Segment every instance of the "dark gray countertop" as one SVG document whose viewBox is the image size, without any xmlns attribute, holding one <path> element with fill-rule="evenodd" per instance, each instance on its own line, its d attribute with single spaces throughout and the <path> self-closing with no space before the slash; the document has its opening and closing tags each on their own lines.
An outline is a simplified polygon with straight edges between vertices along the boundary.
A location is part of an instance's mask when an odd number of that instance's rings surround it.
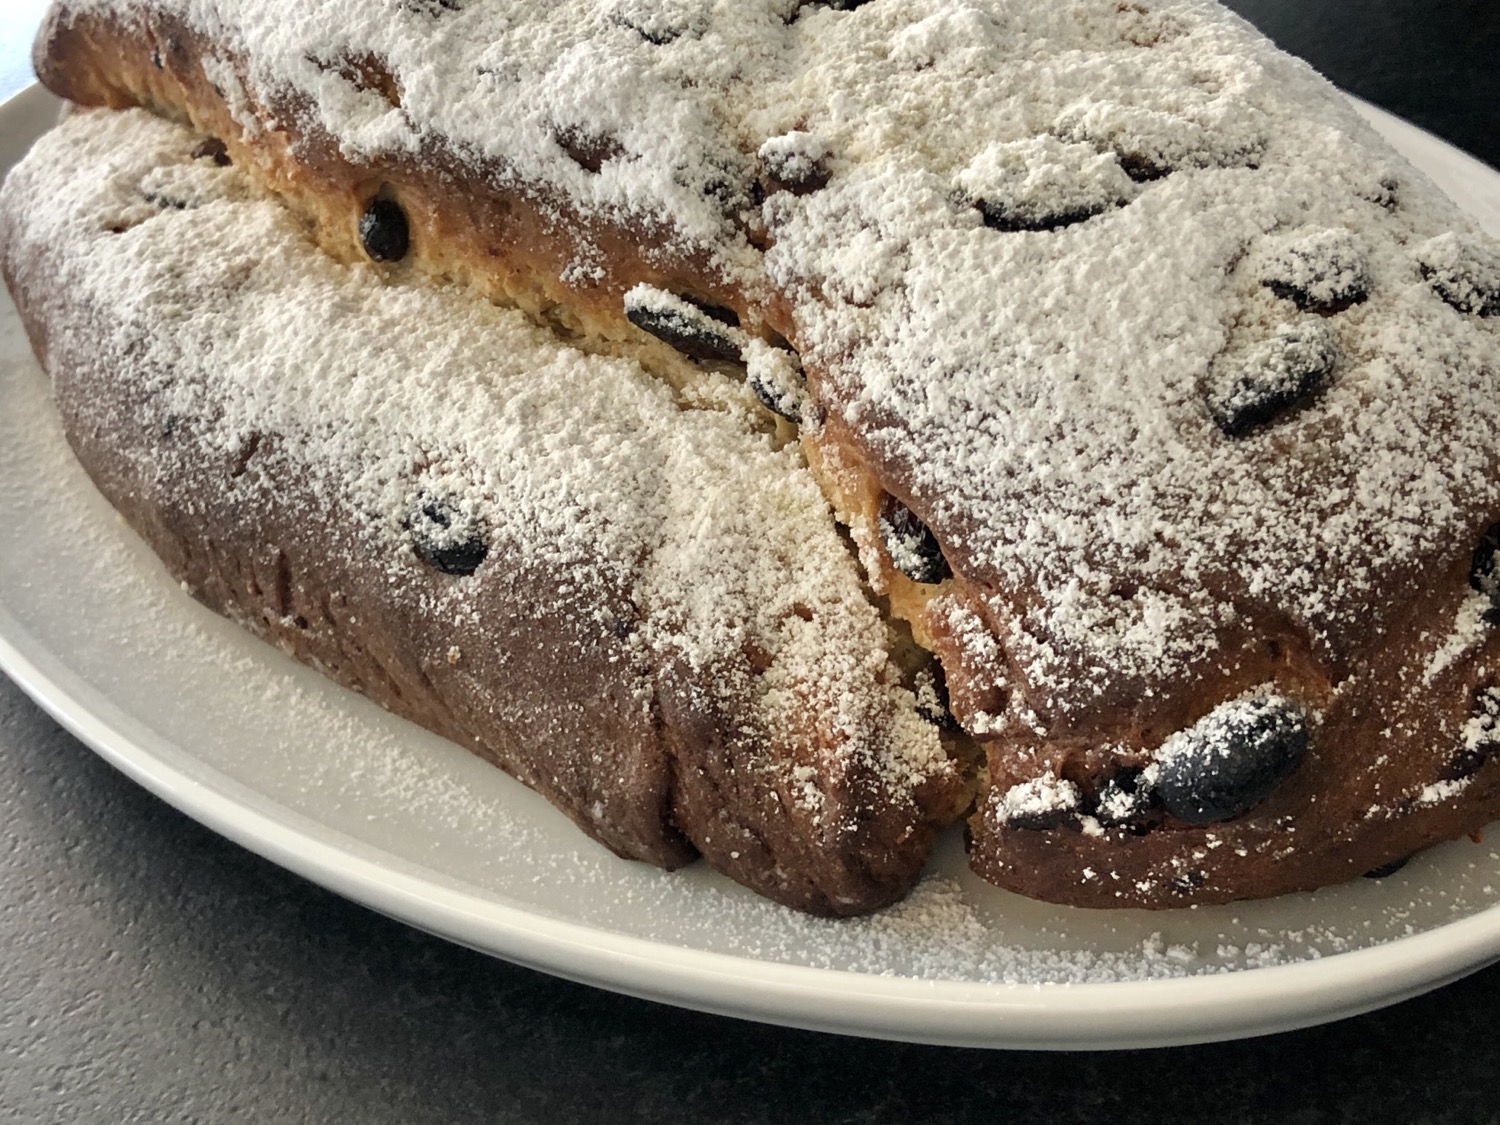
<svg viewBox="0 0 1500 1125">
<path fill-rule="evenodd" d="M 0 1122 L 538 1122 L 1054 1122 L 1354 1122 L 1471 1123 L 1500 1121 L 1499 967 L 1381 1013 L 1311 1030 L 1234 1044 L 1119 1054 L 1005 1054 L 861 1041 L 740 1023 L 614 996 L 510 966 L 429 937 L 343 901 L 218 838 L 125 780 L 59 728 L 6 679 L 0 685 Z M 1233 5 L 1348 88 L 1500 165 L 1500 4 L 1490 0 L 1242 0 Z M 20 81 L 23 45 L 43 6 L 38 0 L 8 0 L 0 20 L 0 94 Z"/>
</svg>

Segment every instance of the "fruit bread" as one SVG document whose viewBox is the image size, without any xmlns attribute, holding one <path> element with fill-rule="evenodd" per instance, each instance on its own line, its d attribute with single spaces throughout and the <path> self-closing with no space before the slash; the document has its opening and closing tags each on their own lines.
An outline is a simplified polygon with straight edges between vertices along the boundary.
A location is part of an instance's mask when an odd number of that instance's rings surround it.
<svg viewBox="0 0 1500 1125">
<path fill-rule="evenodd" d="M 65 196 L 62 153 L 33 159 L 7 194 L 7 269 L 86 466 L 198 593 L 420 721 L 488 751 L 621 852 L 672 864 L 696 848 L 746 883 L 813 910 L 867 909 L 910 880 L 935 828 L 974 791 L 972 865 L 996 885 L 1061 903 L 1161 907 L 1285 893 L 1377 871 L 1500 816 L 1500 248 L 1383 143 L 1332 88 L 1222 8 L 1199 0 L 570 0 L 546 5 L 515 0 L 63 0 L 38 41 L 37 72 L 56 93 L 85 107 L 140 107 L 195 130 L 196 164 L 177 140 L 152 143 L 154 165 L 116 152 L 90 113 L 92 162 L 117 169 L 118 217 L 81 235 L 102 201 L 38 225 L 36 199 Z M 185 233 L 235 207 L 278 216 L 276 240 Z M 266 305 L 267 276 L 294 260 L 325 292 Z M 498 421 L 482 424 L 449 396 L 483 393 Z M 180 447 L 196 464 L 176 481 L 153 461 Z M 366 598 L 352 623 L 330 596 L 358 586 Z M 194 193 L 215 176 L 245 204 Z M 291 249 L 293 235 L 322 248 L 315 267 Z M 496 655 L 483 670 L 468 664 L 481 636 Z M 114 405 L 84 408 L 100 379 Z"/>
</svg>

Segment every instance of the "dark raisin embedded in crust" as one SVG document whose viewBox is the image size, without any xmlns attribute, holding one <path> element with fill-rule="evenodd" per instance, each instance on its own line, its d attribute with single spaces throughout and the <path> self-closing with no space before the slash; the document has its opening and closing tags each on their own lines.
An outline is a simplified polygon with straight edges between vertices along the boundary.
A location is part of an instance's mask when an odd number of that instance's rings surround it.
<svg viewBox="0 0 1500 1125">
<path fill-rule="evenodd" d="M 1051 232 L 1084 222 L 1105 212 L 1108 208 L 1102 205 L 1054 214 L 1031 216 L 1018 213 L 1002 205 L 981 199 L 975 203 L 987 227 L 1004 232 Z"/>
<path fill-rule="evenodd" d="M 822 8 L 827 8 L 836 11 L 851 11 L 867 4 L 871 0 L 801 0 L 786 17 L 788 23 L 793 22 L 802 16 L 807 11 Z"/>
<path fill-rule="evenodd" d="M 740 324 L 739 316 L 733 309 L 716 305 L 687 295 L 683 295 L 678 299 L 721 324 L 734 328 L 738 328 Z"/>
<path fill-rule="evenodd" d="M 454 499 L 438 496 L 425 495 L 417 501 L 404 524 L 411 536 L 414 550 L 423 561 L 442 573 L 455 576 L 472 575 L 486 559 L 489 551 L 483 523 L 468 506 Z"/>
<path fill-rule="evenodd" d="M 1453 781 L 1460 780 L 1473 776 L 1493 755 L 1495 749 L 1494 745 L 1472 746 L 1465 745 L 1453 754 L 1443 771 L 1441 780 Z"/>
<path fill-rule="evenodd" d="M 742 356 L 746 365 L 746 385 L 763 406 L 797 426 L 802 423 L 808 396 L 806 382 L 797 356 L 789 347 L 783 348 L 761 340 L 754 339 L 747 341 Z"/>
<path fill-rule="evenodd" d="M 378 262 L 401 261 L 408 252 L 410 244 L 409 224 L 405 212 L 395 200 L 377 198 L 372 200 L 361 216 L 358 229 L 363 246 L 370 258 Z"/>
<path fill-rule="evenodd" d="M 1118 156 L 1119 164 L 1129 179 L 1136 183 L 1150 183 L 1164 179 L 1174 171 L 1170 166 L 1142 153 L 1134 152 L 1120 152 Z"/>
<path fill-rule="evenodd" d="M 1207 402 L 1211 416 L 1221 431 L 1229 437 L 1240 438 L 1317 394 L 1327 385 L 1338 360 L 1337 344 L 1331 333 L 1319 322 L 1286 326 L 1248 355 L 1242 365 L 1233 368 L 1230 375 L 1207 388 Z"/>
<path fill-rule="evenodd" d="M 1208 877 L 1206 873 L 1200 870 L 1195 870 L 1175 875 L 1170 882 L 1170 889 L 1175 895 L 1184 896 L 1192 894 L 1206 884 Z"/>
<path fill-rule="evenodd" d="M 209 137 L 204 140 L 193 149 L 191 156 L 196 159 L 211 159 L 216 166 L 225 167 L 231 165 L 232 160 L 223 141 L 214 137 Z"/>
<path fill-rule="evenodd" d="M 1049 775 L 1016 785 L 995 798 L 995 809 L 999 822 L 1008 828 L 1035 831 L 1047 830 L 1076 822 L 1082 805 L 1082 795 L 1077 785 L 1072 782 Z"/>
<path fill-rule="evenodd" d="M 1158 750 L 1154 783 L 1155 796 L 1168 813 L 1192 824 L 1208 824 L 1228 820 L 1252 809 L 1269 795 L 1303 761 L 1309 742 L 1306 714 L 1300 705 L 1285 696 L 1256 693 L 1222 705 L 1196 724 L 1170 739 Z"/>
<path fill-rule="evenodd" d="M 915 674 L 913 684 L 917 711 L 925 719 L 944 731 L 954 731 L 958 729 L 958 724 L 951 712 L 951 706 L 945 673 L 940 663 L 935 660 Z"/>
<path fill-rule="evenodd" d="M 1114 152 L 1101 152 L 1094 144 L 1045 134 L 1018 141 L 991 144 L 982 149 L 955 178 L 955 203 L 975 208 L 988 228 L 1003 232 L 1049 232 L 1080 224 L 1127 204 L 1137 193 Z"/>
<path fill-rule="evenodd" d="M 801 397 L 795 397 L 785 394 L 782 389 L 757 376 L 757 372 L 753 368 L 747 376 L 746 384 L 759 402 L 769 410 L 799 427 L 803 419 L 801 404 Z"/>
<path fill-rule="evenodd" d="M 1492 623 L 1500 623 L 1500 523 L 1488 528 L 1473 551 L 1469 578 L 1470 586 L 1490 599 L 1490 608 L 1484 616 Z"/>
<path fill-rule="evenodd" d="M 605 163 L 617 159 L 625 153 L 625 147 L 615 138 L 574 127 L 559 130 L 555 137 L 558 144 L 577 165 L 592 174 L 598 174 Z"/>
<path fill-rule="evenodd" d="M 1417 249 L 1415 256 L 1423 277 L 1438 297 L 1459 312 L 1484 318 L 1500 316 L 1500 248 L 1475 236 L 1448 234 L 1430 240 Z"/>
<path fill-rule="evenodd" d="M 766 140 L 757 151 L 765 190 L 770 191 L 784 190 L 797 194 L 807 194 L 825 187 L 831 175 L 827 163 L 831 151 L 824 141 L 810 133 L 795 130 Z"/>
<path fill-rule="evenodd" d="M 1368 299 L 1373 285 L 1365 253 L 1351 232 L 1341 227 L 1302 235 L 1285 243 L 1268 261 L 1260 276 L 1263 284 L 1279 298 L 1292 301 L 1300 310 L 1328 314 L 1341 312 Z"/>
<path fill-rule="evenodd" d="M 886 493 L 881 500 L 877 520 L 881 538 L 895 568 L 914 582 L 936 584 L 951 576 L 952 570 L 931 530 L 904 504 L 894 496 Z"/>
<path fill-rule="evenodd" d="M 1450 758 L 1441 780 L 1460 780 L 1473 776 L 1493 757 L 1500 752 L 1500 689 L 1485 686 L 1476 690 L 1473 697 L 1469 719 L 1461 730 L 1459 747 Z"/>
<path fill-rule="evenodd" d="M 439 17 L 445 12 L 455 12 L 461 10 L 465 0 L 401 0 L 400 5 L 403 9 L 414 14 L 425 15 L 435 18 Z"/>
<path fill-rule="evenodd" d="M 1136 827 L 1141 825 L 1153 809 L 1154 799 L 1151 787 L 1144 778 L 1144 771 L 1139 768 L 1129 768 L 1117 772 L 1099 791 L 1094 814 L 1101 824 L 1110 827 Z"/>
<path fill-rule="evenodd" d="M 738 318 L 731 310 L 692 301 L 642 283 L 625 294 L 624 308 L 627 319 L 634 325 L 695 360 L 739 363 L 745 342 L 737 327 Z"/>
</svg>

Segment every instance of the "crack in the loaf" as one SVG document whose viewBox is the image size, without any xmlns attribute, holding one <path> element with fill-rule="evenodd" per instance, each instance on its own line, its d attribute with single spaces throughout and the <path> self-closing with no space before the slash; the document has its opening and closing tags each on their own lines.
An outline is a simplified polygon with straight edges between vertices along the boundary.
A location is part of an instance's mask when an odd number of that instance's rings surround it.
<svg viewBox="0 0 1500 1125">
<path fill-rule="evenodd" d="M 910 620 L 897 612 L 888 596 L 876 593 L 846 518 L 827 488 L 823 490 L 834 519 L 834 528 L 857 573 L 863 598 L 876 610 L 885 628 L 891 659 L 900 673 L 903 685 L 916 696 L 918 713 L 937 728 L 945 750 L 960 773 L 966 792 L 972 795 L 980 786 L 984 754 L 983 747 L 954 719 L 946 693 L 946 672 L 938 655 L 916 640 Z M 924 708 L 923 675 L 933 677 L 932 698 Z M 939 679 L 944 686 L 941 690 L 936 686 Z"/>
</svg>

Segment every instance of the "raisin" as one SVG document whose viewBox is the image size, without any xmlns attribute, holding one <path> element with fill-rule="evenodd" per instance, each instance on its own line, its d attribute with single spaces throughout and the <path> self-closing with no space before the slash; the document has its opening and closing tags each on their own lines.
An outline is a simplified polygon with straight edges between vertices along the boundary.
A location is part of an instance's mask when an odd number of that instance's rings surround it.
<svg viewBox="0 0 1500 1125">
<path fill-rule="evenodd" d="M 689 300 L 643 284 L 635 287 L 626 294 L 624 304 L 626 317 L 631 323 L 695 360 L 740 363 L 743 348 L 742 339 L 737 332 L 738 316 L 730 310 Z"/>
<path fill-rule="evenodd" d="M 1101 788 L 1096 800 L 1095 815 L 1101 824 L 1112 827 L 1139 827 L 1153 807 L 1153 793 L 1143 777 L 1144 770 L 1137 768 L 1128 768 L 1118 772 Z"/>
<path fill-rule="evenodd" d="M 787 397 L 777 388 L 760 379 L 754 377 L 753 373 L 747 379 L 746 384 L 759 402 L 765 407 L 794 425 L 800 426 L 802 419 L 802 412 L 797 400 Z"/>
<path fill-rule="evenodd" d="M 1177 875 L 1172 878 L 1169 885 L 1171 891 L 1175 894 L 1181 896 L 1189 895 L 1197 891 L 1207 883 L 1208 877 L 1204 871 L 1189 871 Z"/>
<path fill-rule="evenodd" d="M 1450 758 L 1442 776 L 1442 780 L 1460 780 L 1473 776 L 1500 750 L 1500 691 L 1492 687 L 1483 686 L 1475 690 L 1471 703 L 1470 716 L 1461 732 L 1461 744 Z"/>
<path fill-rule="evenodd" d="M 734 328 L 738 328 L 740 324 L 739 316 L 733 309 L 716 305 L 685 295 L 678 298 L 683 302 L 719 323 Z"/>
<path fill-rule="evenodd" d="M 408 252 L 410 244 L 409 226 L 406 214 L 399 204 L 389 199 L 377 198 L 371 201 L 360 218 L 358 228 L 363 247 L 371 259 L 378 262 L 401 261 Z"/>
<path fill-rule="evenodd" d="M 1043 831 L 1076 822 L 1082 801 L 1082 796 L 1077 784 L 1049 775 L 1016 785 L 997 798 L 996 809 L 1000 822 L 1009 828 L 1031 831 Z"/>
<path fill-rule="evenodd" d="M 1469 576 L 1469 582 L 1472 588 L 1486 596 L 1491 603 L 1485 618 L 1493 623 L 1500 622 L 1500 523 L 1490 527 L 1482 536 L 1472 555 Z"/>
<path fill-rule="evenodd" d="M 951 712 L 951 704 L 944 670 L 938 661 L 934 661 L 916 673 L 913 684 L 917 711 L 926 720 L 945 732 L 958 730 L 958 724 Z"/>
<path fill-rule="evenodd" d="M 455 576 L 467 576 L 473 574 L 485 560 L 489 552 L 482 523 L 460 503 L 444 497 L 423 496 L 416 504 L 406 520 L 406 527 L 411 536 L 414 549 L 423 561 L 442 573 Z"/>
<path fill-rule="evenodd" d="M 230 166 L 232 162 L 224 142 L 218 138 L 210 137 L 204 140 L 192 150 L 191 156 L 196 159 L 211 159 L 215 165 L 222 167 Z"/>
<path fill-rule="evenodd" d="M 1338 313 L 1368 300 L 1373 285 L 1365 255 L 1350 231 L 1335 228 L 1300 237 L 1285 244 L 1262 272 L 1262 283 L 1279 298 L 1291 301 L 1301 310 L 1327 314 Z"/>
<path fill-rule="evenodd" d="M 881 500 L 877 520 L 880 534 L 894 567 L 912 581 L 925 584 L 936 584 L 951 576 L 952 570 L 931 530 L 908 508 L 894 496 L 887 494 Z"/>
<path fill-rule="evenodd" d="M 986 227 L 1004 232 L 1051 232 L 1084 222 L 1101 214 L 1107 209 L 1103 205 L 1048 215 L 1032 216 L 1021 215 L 1006 207 L 981 199 L 974 204 L 980 212 Z"/>
<path fill-rule="evenodd" d="M 1309 742 L 1306 717 L 1301 706 L 1284 696 L 1257 693 L 1222 705 L 1202 720 L 1167 741 L 1157 753 L 1155 793 L 1163 808 L 1177 818 L 1197 825 L 1228 820 L 1250 810 L 1266 798 L 1303 761 Z"/>
<path fill-rule="evenodd" d="M 620 158 L 626 151 L 619 141 L 606 135 L 591 133 L 575 127 L 569 127 L 558 132 L 555 138 L 558 144 L 579 167 L 592 174 L 598 174 L 605 163 Z"/>
<path fill-rule="evenodd" d="M 741 356 L 746 366 L 746 384 L 760 403 L 768 409 L 796 425 L 801 424 L 807 399 L 807 389 L 798 358 L 789 347 L 778 347 L 766 341 L 752 338 L 747 341 Z"/>
<path fill-rule="evenodd" d="M 769 139 L 761 145 L 757 153 L 760 163 L 765 189 L 769 191 L 785 190 L 798 195 L 810 193 L 825 187 L 830 177 L 827 161 L 830 154 L 829 146 L 814 135 L 801 131 L 794 131 Z"/>
<path fill-rule="evenodd" d="M 1161 180 L 1172 174 L 1174 169 L 1152 157 L 1138 152 L 1120 152 L 1118 156 L 1120 166 L 1130 180 L 1136 183 L 1149 183 Z"/>
<path fill-rule="evenodd" d="M 1485 318 L 1500 316 L 1500 251 L 1476 237 L 1448 234 L 1430 240 L 1417 250 L 1416 255 L 1421 273 L 1436 295 L 1456 311 Z"/>
<path fill-rule="evenodd" d="M 871 1 L 869 0 L 802 0 L 787 18 L 789 23 L 799 18 L 808 9 L 826 8 L 836 11 L 852 11 Z"/>
<path fill-rule="evenodd" d="M 1495 749 L 1493 744 L 1476 746 L 1465 746 L 1456 751 L 1449 760 L 1443 772 L 1443 780 L 1461 780 L 1473 776 L 1488 762 Z"/>
<path fill-rule="evenodd" d="M 1210 414 L 1221 431 L 1229 437 L 1240 438 L 1321 391 L 1328 383 L 1339 356 L 1333 336 L 1319 323 L 1288 326 L 1252 352 L 1231 379 L 1209 388 L 1207 397 Z"/>
<path fill-rule="evenodd" d="M 1002 232 L 1051 232 L 1085 222 L 1127 203 L 1137 194 L 1116 153 L 1102 152 L 1093 144 L 1045 134 L 1016 141 L 989 144 L 979 151 L 955 179 L 955 202 L 960 200 L 976 209 L 987 227 Z"/>
</svg>

